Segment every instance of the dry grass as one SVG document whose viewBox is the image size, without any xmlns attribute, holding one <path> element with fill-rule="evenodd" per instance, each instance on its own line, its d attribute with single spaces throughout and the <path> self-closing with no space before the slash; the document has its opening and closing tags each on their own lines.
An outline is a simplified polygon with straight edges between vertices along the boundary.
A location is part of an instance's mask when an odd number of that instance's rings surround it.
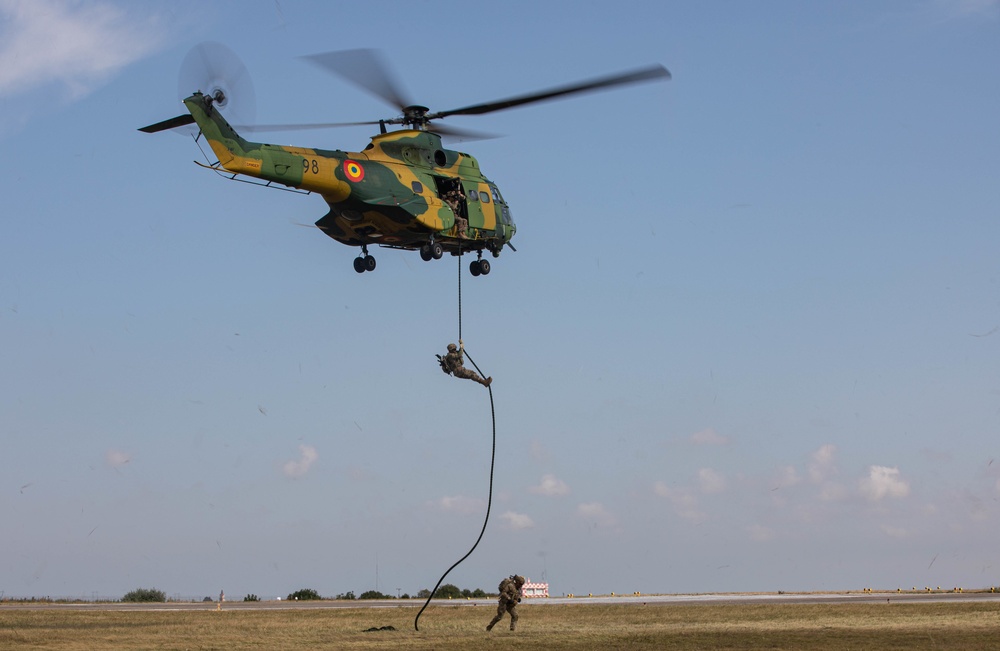
<svg viewBox="0 0 1000 651">
<path fill-rule="evenodd" d="M 920 604 L 776 604 L 522 605 L 518 632 L 509 632 L 506 619 L 490 634 L 483 629 L 495 610 L 489 607 L 432 606 L 421 616 L 419 633 L 412 630 L 416 608 L 284 610 L 106 611 L 87 608 L 22 610 L 0 606 L 0 649 L 120 650 L 173 649 L 421 649 L 460 650 L 521 648 L 570 649 L 882 649 L 996 649 L 1000 632 L 1000 604 L 992 602 Z M 392 625 L 398 630 L 364 633 L 365 628 Z"/>
</svg>

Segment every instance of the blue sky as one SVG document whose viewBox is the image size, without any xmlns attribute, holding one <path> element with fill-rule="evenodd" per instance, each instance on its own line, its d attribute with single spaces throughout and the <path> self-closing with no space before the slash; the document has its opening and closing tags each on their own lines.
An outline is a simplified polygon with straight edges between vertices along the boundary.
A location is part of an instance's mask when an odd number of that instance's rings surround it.
<svg viewBox="0 0 1000 651">
<path fill-rule="evenodd" d="M 7 595 L 117 596 L 142 585 L 177 595 L 281 596 L 307 586 L 327 595 L 375 588 L 392 593 L 428 587 L 473 544 L 485 510 L 491 436 L 489 396 L 480 386 L 444 376 L 433 357 L 458 337 L 456 259 L 425 263 L 414 253 L 377 249 L 378 270 L 358 276 L 350 264 L 357 253 L 306 227 L 325 213 L 323 200 L 227 182 L 191 164 L 202 155 L 190 138 L 135 129 L 179 114 L 178 73 L 187 51 L 204 40 L 225 43 L 252 74 L 260 123 L 352 121 L 392 117 L 392 108 L 297 58 L 334 49 L 379 47 L 413 100 L 436 109 L 456 108 L 654 63 L 670 68 L 672 80 L 450 122 L 505 137 L 455 146 L 474 155 L 511 204 L 519 233 L 485 278 L 463 277 L 463 335 L 469 352 L 494 381 L 498 442 L 493 513 L 484 541 L 447 581 L 487 590 L 512 571 L 551 582 L 551 593 L 819 590 L 1000 585 L 1000 276 L 998 272 L 1000 4 L 994 0 L 838 3 L 612 3 L 512 2 L 481 6 L 455 2 L 0 2 L 0 133 L 4 206 L 0 229 L 0 519 L 0 590 Z M 276 133 L 272 142 L 360 151 L 372 130 Z"/>
</svg>

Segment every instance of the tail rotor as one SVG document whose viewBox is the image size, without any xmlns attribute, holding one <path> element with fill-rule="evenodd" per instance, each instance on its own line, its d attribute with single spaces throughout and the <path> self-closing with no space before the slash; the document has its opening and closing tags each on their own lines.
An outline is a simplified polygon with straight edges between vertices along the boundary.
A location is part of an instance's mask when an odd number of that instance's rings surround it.
<svg viewBox="0 0 1000 651">
<path fill-rule="evenodd" d="M 247 69 L 238 56 L 229 48 L 221 43 L 209 41 L 194 46 L 188 53 L 182 63 L 178 79 L 178 96 L 181 101 L 198 91 L 213 98 L 213 105 L 220 110 L 230 124 L 237 125 L 254 125 L 256 117 L 256 97 L 252 80 Z M 188 128 L 196 131 L 197 127 L 192 126 Z"/>
</svg>

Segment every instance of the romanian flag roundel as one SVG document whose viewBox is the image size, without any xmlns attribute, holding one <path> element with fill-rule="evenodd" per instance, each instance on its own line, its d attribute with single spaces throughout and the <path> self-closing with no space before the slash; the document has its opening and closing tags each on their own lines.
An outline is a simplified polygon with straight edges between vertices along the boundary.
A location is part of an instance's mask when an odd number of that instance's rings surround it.
<svg viewBox="0 0 1000 651">
<path fill-rule="evenodd" d="M 358 182 L 364 179 L 364 170 L 358 162 L 349 159 L 344 161 L 343 166 L 344 173 L 348 179 L 353 182 Z"/>
</svg>

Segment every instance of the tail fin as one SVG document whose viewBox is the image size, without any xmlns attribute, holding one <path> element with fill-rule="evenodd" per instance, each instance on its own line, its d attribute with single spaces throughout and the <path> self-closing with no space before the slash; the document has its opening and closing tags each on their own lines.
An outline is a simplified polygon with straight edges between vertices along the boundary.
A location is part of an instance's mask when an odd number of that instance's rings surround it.
<svg viewBox="0 0 1000 651">
<path fill-rule="evenodd" d="M 239 136 L 214 105 L 218 99 L 212 96 L 197 92 L 183 101 L 190 113 L 138 129 L 147 134 L 189 125 L 196 124 L 209 143 L 221 163 L 224 167 L 238 157 L 244 157 L 249 148 L 246 140 Z"/>
<path fill-rule="evenodd" d="M 221 164 L 225 166 L 236 158 L 245 156 L 248 148 L 248 142 L 239 136 L 214 105 L 215 97 L 197 92 L 184 100 L 192 118 L 208 141 Z"/>
<path fill-rule="evenodd" d="M 227 171 L 252 177 L 294 188 L 303 188 L 303 158 L 299 149 L 273 146 L 244 140 L 227 121 L 218 108 L 225 98 L 197 92 L 183 101 L 190 114 L 176 117 L 139 129 L 144 132 L 151 133 L 192 124 L 196 124 L 200 132 L 199 138 L 205 138 L 219 161 L 210 165 L 215 170 L 220 166 Z M 333 165 L 339 164 L 337 159 L 331 159 Z"/>
</svg>

